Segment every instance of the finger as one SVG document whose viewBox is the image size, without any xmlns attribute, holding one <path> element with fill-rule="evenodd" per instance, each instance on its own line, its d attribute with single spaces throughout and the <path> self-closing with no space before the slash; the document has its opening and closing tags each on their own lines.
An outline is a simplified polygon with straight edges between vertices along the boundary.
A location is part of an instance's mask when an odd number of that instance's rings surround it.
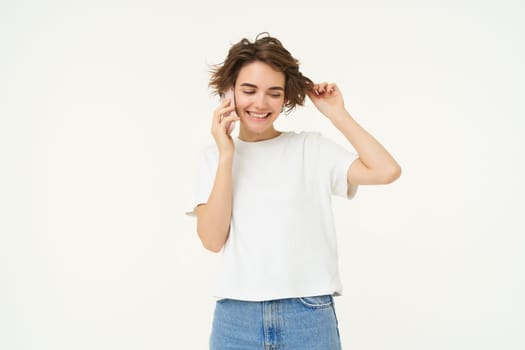
<svg viewBox="0 0 525 350">
<path fill-rule="evenodd" d="M 218 106 L 215 110 L 215 112 L 217 112 L 221 109 L 223 109 L 229 106 L 231 101 L 229 98 L 225 98 L 227 99 L 221 100 L 219 107 Z"/>
<path fill-rule="evenodd" d="M 221 100 L 221 106 L 224 107 L 230 105 L 231 99 L 229 98 L 225 98 Z"/>
<path fill-rule="evenodd" d="M 223 117 L 220 123 L 221 125 L 226 124 L 229 122 L 239 121 L 241 119 L 235 114 L 231 114 L 233 115 Z"/>
<path fill-rule="evenodd" d="M 236 110 L 235 106 L 231 106 L 224 109 L 223 117 L 230 116 L 233 112 L 234 114 Z"/>
<path fill-rule="evenodd" d="M 335 92 L 337 89 L 337 87 L 335 83 L 331 83 L 327 85 L 327 91 L 330 92 Z"/>
<path fill-rule="evenodd" d="M 227 108 L 227 103 L 226 105 L 224 101 L 222 101 L 220 105 L 214 110 L 213 114 L 215 119 L 219 118 L 223 113 L 224 115 L 224 109 Z"/>
<path fill-rule="evenodd" d="M 220 107 L 215 110 L 214 115 L 214 119 L 216 122 L 220 122 L 220 121 L 224 116 L 228 116 L 229 114 L 235 110 L 235 106 L 229 106 L 227 107 Z"/>
<path fill-rule="evenodd" d="M 317 91 L 312 88 L 312 89 L 307 92 L 308 97 L 311 99 L 313 99 L 317 97 L 318 95 Z"/>
<path fill-rule="evenodd" d="M 320 94 L 324 93 L 326 92 L 326 88 L 328 84 L 327 82 L 323 82 L 319 84 L 318 90 Z"/>
<path fill-rule="evenodd" d="M 232 121 L 239 121 L 240 119 L 235 112 L 228 116 L 220 115 L 219 115 L 218 119 L 215 119 L 213 124 L 212 125 L 212 129 L 219 129 L 223 127 L 224 125 L 225 124 Z"/>
<path fill-rule="evenodd" d="M 319 84 L 314 84 L 311 90 L 312 90 L 312 91 L 315 95 L 319 95 Z"/>
<path fill-rule="evenodd" d="M 227 133 L 231 130 L 228 130 L 232 127 L 232 123 L 235 122 L 239 121 L 240 119 L 238 116 L 234 115 L 231 116 L 222 118 L 222 119 L 219 125 L 218 126 L 219 129 L 224 132 Z"/>
</svg>

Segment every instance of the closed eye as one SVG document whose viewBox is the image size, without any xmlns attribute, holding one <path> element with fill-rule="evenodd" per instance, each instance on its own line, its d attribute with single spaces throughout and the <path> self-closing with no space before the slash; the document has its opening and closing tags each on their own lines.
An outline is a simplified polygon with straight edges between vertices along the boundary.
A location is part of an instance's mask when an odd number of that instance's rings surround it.
<svg viewBox="0 0 525 350">
<path fill-rule="evenodd" d="M 243 91 L 244 94 L 252 95 L 256 93 L 256 91 L 252 90 L 248 90 L 250 91 Z M 270 94 L 268 95 L 274 98 L 280 98 L 281 96 L 282 95 L 278 93 L 276 94 Z"/>
</svg>

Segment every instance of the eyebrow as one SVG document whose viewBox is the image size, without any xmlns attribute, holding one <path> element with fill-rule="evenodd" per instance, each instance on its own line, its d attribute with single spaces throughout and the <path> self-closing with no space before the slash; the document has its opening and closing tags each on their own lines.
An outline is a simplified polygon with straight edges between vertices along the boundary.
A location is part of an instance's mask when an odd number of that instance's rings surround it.
<svg viewBox="0 0 525 350">
<path fill-rule="evenodd" d="M 253 84 L 247 83 L 243 83 L 239 86 L 254 88 L 257 88 L 257 86 Z M 283 88 L 279 86 L 272 86 L 274 87 L 270 87 L 269 90 L 277 90 L 284 91 L 284 88 Z"/>
</svg>

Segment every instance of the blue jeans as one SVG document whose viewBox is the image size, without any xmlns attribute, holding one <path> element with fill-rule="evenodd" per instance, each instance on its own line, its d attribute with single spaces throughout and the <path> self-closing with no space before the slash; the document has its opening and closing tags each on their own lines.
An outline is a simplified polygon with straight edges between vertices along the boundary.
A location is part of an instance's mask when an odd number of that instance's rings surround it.
<svg viewBox="0 0 525 350">
<path fill-rule="evenodd" d="M 332 295 L 281 299 L 257 302 L 228 299 L 219 299 L 216 303 L 210 339 L 210 350 L 279 350 L 283 349 L 292 350 L 341 350 L 341 345 L 337 319 Z"/>
</svg>

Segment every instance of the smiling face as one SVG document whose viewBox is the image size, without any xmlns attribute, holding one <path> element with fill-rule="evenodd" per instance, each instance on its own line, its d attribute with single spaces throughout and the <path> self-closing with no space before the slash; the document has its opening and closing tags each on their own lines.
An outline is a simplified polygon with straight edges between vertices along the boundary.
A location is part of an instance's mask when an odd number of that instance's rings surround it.
<svg viewBox="0 0 525 350">
<path fill-rule="evenodd" d="M 270 139 L 279 135 L 279 132 L 275 130 L 273 124 L 280 114 L 284 103 L 285 76 L 283 72 L 274 70 L 270 65 L 259 61 L 255 61 L 244 66 L 240 69 L 235 85 L 235 97 L 236 111 L 240 119 L 240 125 L 239 138 L 244 141 L 260 141 Z"/>
</svg>

